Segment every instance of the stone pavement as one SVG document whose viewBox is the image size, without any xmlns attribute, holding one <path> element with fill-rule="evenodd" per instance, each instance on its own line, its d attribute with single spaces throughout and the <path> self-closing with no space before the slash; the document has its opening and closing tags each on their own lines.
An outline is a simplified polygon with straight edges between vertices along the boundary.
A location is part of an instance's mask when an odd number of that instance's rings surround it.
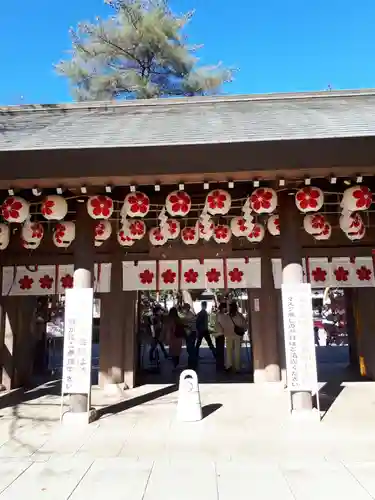
<svg viewBox="0 0 375 500">
<path fill-rule="evenodd" d="M 27 394 L 27 401 L 0 409 L 0 499 L 38 499 L 65 500 L 102 499 L 106 496 L 129 500 L 184 500 L 281 499 L 325 500 L 354 498 L 358 500 L 375 498 L 375 382 L 346 383 L 321 423 L 296 421 L 289 416 L 287 394 L 280 384 L 261 386 L 246 384 L 201 385 L 201 395 L 205 418 L 197 423 L 180 423 L 175 420 L 177 393 L 169 386 L 144 386 L 122 395 L 105 396 L 100 390 L 93 390 L 93 403 L 101 414 L 100 420 L 79 430 L 59 425 L 60 399 L 58 395 L 43 395 L 37 390 Z M 332 397 L 323 387 L 322 403 L 328 407 Z"/>
</svg>

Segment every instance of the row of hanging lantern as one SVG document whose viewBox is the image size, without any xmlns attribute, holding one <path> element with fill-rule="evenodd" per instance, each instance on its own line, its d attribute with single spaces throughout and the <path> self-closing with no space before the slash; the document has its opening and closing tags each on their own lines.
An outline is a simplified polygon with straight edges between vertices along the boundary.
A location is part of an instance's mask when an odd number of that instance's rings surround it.
<svg viewBox="0 0 375 500">
<path fill-rule="evenodd" d="M 149 238 L 152 245 L 161 245 L 180 236 L 183 242 L 189 245 L 195 244 L 201 239 L 208 241 L 212 239 L 218 243 L 228 243 L 232 236 L 245 237 L 252 242 L 260 242 L 264 238 L 265 228 L 262 224 L 255 222 L 253 214 L 270 214 L 267 223 L 267 228 L 271 235 L 280 235 L 279 217 L 274 213 L 278 204 L 277 193 L 271 187 L 256 188 L 246 200 L 242 208 L 243 215 L 231 218 L 230 225 L 214 223 L 212 216 L 222 216 L 228 214 L 232 204 L 231 193 L 221 189 L 215 189 L 207 194 L 203 209 L 195 225 L 181 228 L 178 219 L 167 217 L 184 217 L 191 211 L 192 203 L 189 194 L 181 190 L 172 192 L 166 197 L 165 204 L 159 216 L 159 225 L 149 230 Z M 135 241 L 143 238 L 147 231 L 146 225 L 142 219 L 150 212 L 150 198 L 144 193 L 136 191 L 126 195 L 121 211 L 121 228 L 117 235 L 118 241 L 122 246 L 132 246 Z M 341 200 L 341 213 L 339 225 L 350 240 L 360 240 L 365 235 L 365 226 L 358 212 L 370 208 L 372 201 L 372 193 L 366 186 L 358 185 L 346 189 Z M 305 186 L 295 193 L 295 203 L 300 212 L 306 214 L 303 222 L 304 230 L 318 240 L 329 239 L 332 229 L 324 215 L 316 213 L 324 206 L 324 193 L 319 187 Z M 3 219 L 7 222 L 24 223 L 21 236 L 26 248 L 35 248 L 43 237 L 44 230 L 42 224 L 30 222 L 30 204 L 19 196 L 9 196 L 2 205 Z M 47 195 L 41 204 L 41 213 L 45 219 L 59 221 L 52 239 L 57 246 L 68 247 L 75 237 L 75 223 L 63 221 L 68 212 L 68 204 L 64 197 L 57 195 Z M 95 231 L 95 245 L 99 246 L 111 235 L 112 227 L 108 219 L 113 215 L 114 202 L 109 196 L 98 195 L 87 198 L 87 211 L 92 218 L 101 220 L 97 225 Z M 0 227 L 0 249 L 9 243 L 9 227 L 3 223 Z"/>
</svg>

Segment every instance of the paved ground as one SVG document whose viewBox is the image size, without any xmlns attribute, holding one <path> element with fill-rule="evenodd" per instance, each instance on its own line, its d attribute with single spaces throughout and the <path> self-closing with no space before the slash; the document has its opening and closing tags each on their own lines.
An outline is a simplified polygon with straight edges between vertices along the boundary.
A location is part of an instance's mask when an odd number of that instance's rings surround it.
<svg viewBox="0 0 375 500">
<path fill-rule="evenodd" d="M 295 421 L 288 415 L 288 396 L 280 384 L 261 387 L 248 384 L 205 384 L 200 387 L 205 418 L 199 423 L 178 423 L 175 418 L 177 397 L 175 387 L 150 385 L 128 392 L 125 399 L 120 395 L 105 396 L 100 390 L 93 390 L 93 404 L 100 412 L 101 420 L 83 429 L 74 430 L 59 425 L 60 397 L 53 393 L 53 385 L 26 394 L 26 402 L 11 405 L 9 397 L 1 397 L 0 422 L 0 499 L 37 499 L 66 500 L 101 499 L 109 495 L 119 499 L 134 500 L 183 500 L 282 499 L 325 500 L 354 498 L 358 500 L 375 498 L 375 382 L 345 382 L 333 380 L 321 389 L 323 406 L 329 409 L 321 423 Z"/>
</svg>

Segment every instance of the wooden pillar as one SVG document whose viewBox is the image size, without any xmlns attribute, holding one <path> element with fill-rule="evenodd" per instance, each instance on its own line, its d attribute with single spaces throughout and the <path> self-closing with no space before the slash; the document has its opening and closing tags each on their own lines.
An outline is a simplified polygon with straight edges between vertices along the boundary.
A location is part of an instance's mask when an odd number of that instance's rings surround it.
<svg viewBox="0 0 375 500">
<path fill-rule="evenodd" d="M 356 297 L 355 289 L 349 288 L 344 289 L 345 303 L 345 310 L 346 328 L 348 337 L 349 351 L 349 356 L 350 364 L 354 369 L 359 369 L 359 361 L 357 339 L 357 332 L 355 316 L 354 309 L 354 304 Z"/>
<path fill-rule="evenodd" d="M 91 288 L 93 284 L 94 252 L 94 221 L 89 215 L 87 211 L 86 203 L 77 199 L 76 232 L 76 238 L 74 244 L 74 288 Z M 89 394 L 75 394 L 70 396 L 70 408 L 72 413 L 83 413 L 87 412 Z"/>
<path fill-rule="evenodd" d="M 295 204 L 294 193 L 289 193 L 287 190 L 280 193 L 279 198 L 280 238 L 280 242 L 282 261 L 282 284 L 299 284 L 303 283 L 302 252 L 300 241 L 300 227 L 301 217 Z M 312 410 L 312 396 L 311 392 L 305 391 L 292 392 L 292 410 Z"/>
<path fill-rule="evenodd" d="M 124 378 L 123 369 L 124 334 L 127 311 L 126 298 L 122 289 L 122 261 L 116 260 L 112 263 L 111 274 L 111 285 L 109 293 L 102 293 L 101 298 L 100 327 L 100 364 L 99 383 L 101 387 L 109 389 L 123 383 Z"/>
<path fill-rule="evenodd" d="M 137 291 L 127 291 L 123 293 L 123 304 L 125 313 L 124 330 L 124 347 L 123 356 L 124 363 L 123 368 L 124 372 L 124 385 L 125 389 L 130 389 L 135 387 L 136 383 L 137 344 L 137 339 L 137 319 L 138 295 Z"/>
</svg>

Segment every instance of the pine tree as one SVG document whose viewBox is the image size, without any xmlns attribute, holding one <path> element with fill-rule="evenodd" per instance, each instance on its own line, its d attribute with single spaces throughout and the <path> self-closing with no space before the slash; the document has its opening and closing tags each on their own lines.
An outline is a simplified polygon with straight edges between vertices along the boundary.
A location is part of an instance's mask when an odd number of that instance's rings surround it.
<svg viewBox="0 0 375 500">
<path fill-rule="evenodd" d="M 57 72 L 67 77 L 71 85 L 75 98 L 80 101 L 89 100 L 128 99 L 179 96 L 206 95 L 219 92 L 222 84 L 232 79 L 232 72 L 220 65 L 213 67 L 200 67 L 196 56 L 197 46 L 189 46 L 182 31 L 193 15 L 193 11 L 178 17 L 170 10 L 166 0 L 121 0 L 117 1 L 107 0 L 106 3 L 114 10 L 114 15 L 106 20 L 97 19 L 95 24 L 89 22 L 81 23 L 76 30 L 71 30 L 72 47 L 70 59 L 62 61 L 56 65 Z"/>
</svg>

